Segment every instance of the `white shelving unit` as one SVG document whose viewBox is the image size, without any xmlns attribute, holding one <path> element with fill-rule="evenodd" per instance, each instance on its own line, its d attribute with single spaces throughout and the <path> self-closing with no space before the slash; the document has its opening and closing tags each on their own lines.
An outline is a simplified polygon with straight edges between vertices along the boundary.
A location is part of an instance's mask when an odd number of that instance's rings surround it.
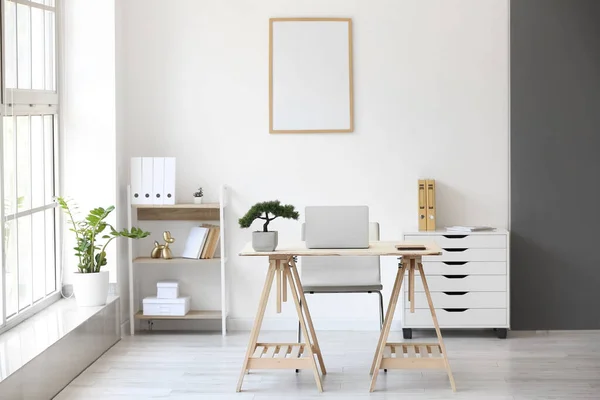
<svg viewBox="0 0 600 400">
<path fill-rule="evenodd" d="M 220 191 L 220 203 L 192 204 L 185 203 L 170 205 L 137 205 L 131 204 L 131 190 L 128 186 L 128 227 L 137 226 L 144 229 L 144 221 L 202 221 L 219 222 L 220 230 L 219 257 L 211 259 L 186 259 L 178 257 L 168 260 L 141 256 L 137 256 L 136 241 L 130 239 L 128 244 L 129 262 L 130 316 L 130 334 L 135 335 L 136 320 L 221 320 L 222 335 L 226 336 L 227 324 L 227 301 L 226 268 L 227 263 L 226 246 L 226 213 L 229 190 L 227 186 L 223 185 Z M 192 309 L 187 315 L 179 317 L 167 316 L 144 316 L 141 310 L 141 298 L 151 293 L 138 293 L 137 279 L 140 271 L 146 268 L 168 268 L 176 265 L 182 265 L 190 268 L 220 266 L 220 310 L 204 310 Z M 157 232 L 153 232 L 153 236 L 157 236 Z"/>
</svg>

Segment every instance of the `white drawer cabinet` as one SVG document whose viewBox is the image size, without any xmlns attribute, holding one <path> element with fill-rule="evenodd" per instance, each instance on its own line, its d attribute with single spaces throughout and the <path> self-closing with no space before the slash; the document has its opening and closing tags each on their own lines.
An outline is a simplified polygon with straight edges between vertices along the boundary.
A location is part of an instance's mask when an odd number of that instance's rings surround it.
<svg viewBox="0 0 600 400">
<path fill-rule="evenodd" d="M 425 271 L 430 292 L 460 291 L 477 292 L 487 292 L 492 291 L 496 292 L 500 291 L 505 292 L 507 284 L 505 275 L 440 275 L 442 276 L 429 275 Z M 422 281 L 419 278 L 415 280 L 415 291 L 420 292 L 424 292 Z"/>
<path fill-rule="evenodd" d="M 426 276 L 435 275 L 505 275 L 507 270 L 507 262 L 501 262 L 469 261 L 436 261 L 432 262 L 424 261 L 423 266 Z"/>
<path fill-rule="evenodd" d="M 449 291 L 445 292 L 431 292 L 432 300 L 436 308 L 467 308 L 502 309 L 506 309 L 507 303 L 506 292 L 472 292 Z M 428 309 L 428 303 L 424 292 L 415 292 L 415 308 L 420 309 Z M 409 308 L 408 297 L 408 293 L 405 293 L 405 308 Z"/>
<path fill-rule="evenodd" d="M 426 240 L 434 242 L 443 248 L 467 248 L 474 249 L 478 248 L 491 249 L 507 249 L 507 237 L 503 234 L 495 234 L 479 235 L 471 233 L 467 234 L 453 234 L 443 233 L 436 235 L 428 235 Z M 423 241 L 424 237 L 420 235 L 405 235 L 405 240 L 418 242 Z"/>
<path fill-rule="evenodd" d="M 423 267 L 431 294 L 437 317 L 441 328 L 496 328 L 499 337 L 504 338 L 510 326 L 509 247 L 509 232 L 505 230 L 497 230 L 493 232 L 451 233 L 444 231 L 413 232 L 404 234 L 404 240 L 412 242 L 433 242 L 439 245 L 443 251 L 442 255 L 423 257 Z M 412 328 L 429 328 L 433 325 L 422 283 L 418 273 L 415 279 L 415 312 L 411 314 L 408 299 L 408 285 L 403 285 L 403 332 L 406 339 L 412 338 Z"/>
<path fill-rule="evenodd" d="M 436 314 L 440 327 L 453 328 L 495 328 L 507 325 L 507 313 L 502 309 L 466 309 L 436 308 Z M 430 313 L 428 309 L 416 309 L 415 313 L 405 312 L 406 323 L 412 327 L 417 328 L 433 328 L 433 324 Z"/>
<path fill-rule="evenodd" d="M 425 256 L 422 258 L 424 262 L 441 261 L 457 261 L 462 262 L 466 261 L 493 262 L 503 262 L 507 261 L 506 254 L 506 249 L 463 248 L 442 248 L 442 255 L 438 256 Z"/>
</svg>

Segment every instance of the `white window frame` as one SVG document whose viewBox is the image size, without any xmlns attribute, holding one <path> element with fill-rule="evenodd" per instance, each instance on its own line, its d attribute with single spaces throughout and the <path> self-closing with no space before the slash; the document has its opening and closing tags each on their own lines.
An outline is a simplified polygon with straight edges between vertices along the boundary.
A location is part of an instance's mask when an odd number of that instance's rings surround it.
<svg viewBox="0 0 600 400">
<path fill-rule="evenodd" d="M 55 8 L 27 0 L 4 0 L 0 0 L 0 27 L 3 39 L 0 43 L 0 122 L 6 116 L 54 115 L 54 130 L 53 134 L 54 146 L 54 193 L 60 193 L 60 170 L 61 162 L 59 145 L 60 141 L 59 96 L 59 90 L 61 42 L 61 0 L 55 0 Z M 5 89 L 5 64 L 4 23 L 5 1 L 10 1 L 16 4 L 22 4 L 55 12 L 55 44 L 54 60 L 55 88 L 54 92 L 37 90 L 13 89 Z M 62 219 L 56 204 L 50 204 L 27 210 L 20 211 L 10 216 L 5 216 L 4 199 L 4 164 L 3 159 L 0 163 L 0 239 L 4 238 L 5 222 L 48 209 L 55 209 L 54 239 L 55 269 L 55 291 L 44 296 L 41 300 L 33 302 L 33 285 L 31 289 L 32 295 L 31 305 L 20 311 L 18 306 L 16 315 L 8 319 L 6 313 L 6 268 L 5 257 L 0 257 L 1 273 L 1 281 L 0 294 L 2 298 L 2 312 L 0 316 L 0 333 L 9 329 L 55 302 L 61 298 L 62 280 L 61 250 L 62 246 Z M 4 123 L 0 123 L 0 155 L 4 154 L 2 132 Z M 4 240 L 0 248 L 0 256 L 4 250 Z M 32 285 L 34 275 L 32 270 Z"/>
</svg>

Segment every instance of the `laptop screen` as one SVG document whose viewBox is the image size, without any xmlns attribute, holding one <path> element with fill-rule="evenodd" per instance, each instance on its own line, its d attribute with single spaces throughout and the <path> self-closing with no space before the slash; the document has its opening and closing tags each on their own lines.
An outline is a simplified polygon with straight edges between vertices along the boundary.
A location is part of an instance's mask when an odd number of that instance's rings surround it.
<svg viewBox="0 0 600 400">
<path fill-rule="evenodd" d="M 307 248 L 369 248 L 369 210 L 367 206 L 310 206 L 305 208 L 305 239 Z"/>
</svg>

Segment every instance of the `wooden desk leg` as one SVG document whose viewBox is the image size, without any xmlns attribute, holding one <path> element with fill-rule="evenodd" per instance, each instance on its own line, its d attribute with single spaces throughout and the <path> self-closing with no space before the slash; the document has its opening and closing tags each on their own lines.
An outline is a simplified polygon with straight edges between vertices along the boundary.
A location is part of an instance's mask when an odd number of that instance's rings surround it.
<svg viewBox="0 0 600 400">
<path fill-rule="evenodd" d="M 287 302 L 287 274 L 285 274 L 284 269 L 285 271 L 285 266 L 288 262 L 284 260 L 281 260 L 280 263 L 282 279 L 282 300 L 283 302 Z"/>
<path fill-rule="evenodd" d="M 319 392 L 323 392 L 322 384 L 317 365 L 314 358 L 315 352 L 320 356 L 320 350 L 314 340 L 314 352 L 313 349 L 313 342 L 311 341 L 307 326 L 300 303 L 299 295 L 297 289 L 298 282 L 294 286 L 292 274 L 289 270 L 294 269 L 288 265 L 285 265 L 284 271 L 287 275 L 291 290 L 292 297 L 294 301 L 301 327 L 302 332 L 305 338 L 306 342 L 305 350 L 309 355 L 313 369 L 314 376 Z"/>
<path fill-rule="evenodd" d="M 282 277 L 282 272 L 283 272 L 281 260 L 274 260 L 276 261 L 271 261 L 275 263 L 276 273 L 276 311 L 278 314 L 281 313 L 282 307 L 282 281 L 281 283 Z"/>
<path fill-rule="evenodd" d="M 391 295 L 386 314 L 384 320 L 384 327 L 390 315 L 390 305 L 393 299 L 393 297 L 402 281 L 399 274 L 397 274 L 392 291 L 392 295 Z M 371 368 L 369 373 L 372 375 L 374 371 L 376 366 L 380 348 L 383 338 L 383 326 L 382 328 L 376 349 L 373 359 Z M 404 260 L 402 260 L 402 266 L 398 266 L 398 271 L 405 271 Z M 401 273 L 404 274 L 404 272 Z"/>
<path fill-rule="evenodd" d="M 294 282 L 300 298 L 301 300 L 301 305 L 305 315 L 309 331 L 312 336 L 312 340 L 314 343 L 322 375 L 326 375 L 327 374 L 321 351 L 316 334 L 311 316 L 308 308 L 308 304 L 305 297 L 303 289 L 297 269 L 296 263 L 292 257 L 289 262 L 290 266 L 291 276 L 293 276 L 293 282 Z M 292 282 L 290 282 L 290 286 L 292 286 Z"/>
<path fill-rule="evenodd" d="M 410 308 L 410 312 L 413 313 L 415 312 L 414 296 L 415 290 L 414 283 L 415 285 L 415 259 L 411 259 L 410 261 L 409 276 L 409 296 Z"/>
<path fill-rule="evenodd" d="M 450 367 L 445 346 L 443 341 L 438 322 L 435 310 L 430 293 L 424 272 L 423 268 L 421 263 L 419 261 L 418 267 L 421 278 L 424 288 L 431 314 L 435 329 L 438 339 L 440 348 L 443 356 L 444 362 L 453 392 L 456 392 L 456 388 L 454 379 Z"/>
<path fill-rule="evenodd" d="M 398 270 L 396 280 L 386 315 L 383 328 L 381 332 L 378 347 L 376 351 L 376 358 L 370 388 L 370 392 L 373 392 L 375 387 L 384 351 L 387 341 L 393 318 L 400 292 L 404 275 L 410 266 L 410 259 L 406 258 L 406 259 L 403 258 L 402 263 L 403 265 L 401 270 Z"/>
<path fill-rule="evenodd" d="M 259 302 L 258 308 L 253 327 L 251 332 L 246 354 L 244 360 L 236 391 L 240 392 L 245 374 L 248 368 L 248 361 L 256 346 L 258 337 L 262 323 L 273 281 L 276 272 L 277 266 L 276 260 L 270 260 L 269 267 L 261 296 Z"/>
</svg>

